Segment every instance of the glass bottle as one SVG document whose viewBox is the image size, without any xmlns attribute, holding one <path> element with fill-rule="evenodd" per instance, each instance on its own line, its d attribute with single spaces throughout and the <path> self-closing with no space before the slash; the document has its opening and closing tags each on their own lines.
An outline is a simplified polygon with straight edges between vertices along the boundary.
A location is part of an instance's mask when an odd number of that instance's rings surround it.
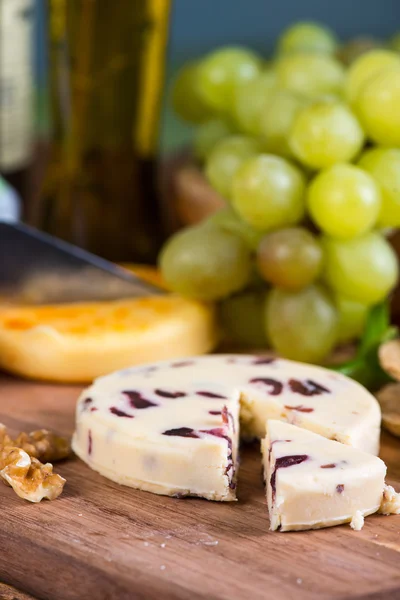
<svg viewBox="0 0 400 600">
<path fill-rule="evenodd" d="M 49 28 L 51 145 L 50 160 L 42 188 L 38 210 L 32 211 L 36 216 L 36 225 L 57 236 L 114 261 L 154 262 L 162 240 L 162 221 L 156 186 L 155 168 L 158 118 L 163 87 L 163 79 L 170 0 L 49 0 Z"/>
</svg>

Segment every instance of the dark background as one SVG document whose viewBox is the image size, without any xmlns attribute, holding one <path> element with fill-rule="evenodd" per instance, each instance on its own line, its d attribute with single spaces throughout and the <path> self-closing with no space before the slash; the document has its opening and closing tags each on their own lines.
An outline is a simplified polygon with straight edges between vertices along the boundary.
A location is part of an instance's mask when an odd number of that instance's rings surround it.
<svg viewBox="0 0 400 600">
<path fill-rule="evenodd" d="M 275 40 L 282 30 L 290 24 L 300 20 L 317 20 L 333 28 L 339 37 L 343 39 L 359 35 L 372 35 L 379 38 L 387 38 L 400 29 L 400 0 L 173 0 L 168 51 L 167 81 L 160 140 L 161 148 L 165 150 L 178 146 L 190 137 L 191 130 L 176 119 L 168 108 L 168 97 L 171 79 L 179 66 L 189 59 L 200 56 L 209 50 L 222 45 L 233 44 L 242 44 L 254 48 L 266 56 L 272 53 Z M 43 52 L 37 52 L 40 39 L 43 44 L 42 22 L 39 18 L 35 53 L 38 85 L 41 89 L 45 85 L 43 64 L 44 56 Z M 39 128 L 46 128 L 45 108 L 39 100 Z M 42 13 L 47 0 L 36 0 L 38 14 Z M 101 0 L 107 2 L 113 0 Z"/>
<path fill-rule="evenodd" d="M 274 41 L 284 27 L 295 21 L 309 19 L 324 22 L 335 30 L 340 37 L 345 39 L 351 36 L 361 34 L 373 34 L 378 37 L 386 37 L 400 29 L 400 0 L 179 0 L 175 0 L 172 14 L 170 44 L 170 57 L 173 63 L 183 61 L 186 56 L 195 56 L 210 48 L 223 44 L 247 44 L 263 52 L 272 50 Z"/>
<path fill-rule="evenodd" d="M 230 44 L 241 44 L 249 46 L 259 51 L 265 56 L 272 54 L 275 40 L 282 30 L 292 23 L 301 20 L 315 20 L 330 26 L 342 40 L 361 35 L 369 35 L 385 39 L 400 30 L 400 0 L 174 0 L 170 28 L 170 37 L 168 53 L 167 81 L 160 141 L 162 150 L 168 150 L 184 143 L 191 137 L 191 128 L 178 121 L 168 107 L 168 97 L 171 79 L 179 66 L 189 59 L 197 57 L 218 46 Z"/>
</svg>

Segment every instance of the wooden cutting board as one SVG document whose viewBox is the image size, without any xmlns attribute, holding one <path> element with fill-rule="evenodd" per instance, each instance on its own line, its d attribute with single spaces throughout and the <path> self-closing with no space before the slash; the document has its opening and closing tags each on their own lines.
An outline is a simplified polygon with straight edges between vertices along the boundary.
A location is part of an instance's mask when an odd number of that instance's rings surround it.
<svg viewBox="0 0 400 600">
<path fill-rule="evenodd" d="M 0 530 L 0 580 L 38 598 L 53 600 L 126 600 L 137 599 L 278 600 L 320 598 L 382 598 L 386 593 L 391 598 L 400 598 L 400 516 L 373 516 L 368 518 L 362 532 L 353 532 L 348 525 L 319 531 L 288 533 L 270 533 L 261 477 L 258 447 L 243 450 L 237 503 L 215 503 L 197 499 L 180 500 L 150 494 L 119 486 L 98 475 L 77 459 L 67 461 L 56 469 L 68 480 L 64 492 L 58 500 L 34 505 L 19 499 L 10 488 L 0 484 L 1 525 Z M 22 382 L 5 376 L 0 379 L 0 419 L 15 432 L 45 427 L 70 435 L 74 425 L 74 408 L 79 388 Z M 400 441 L 388 435 L 383 435 L 381 456 L 388 464 L 390 482 L 400 489 Z"/>
</svg>

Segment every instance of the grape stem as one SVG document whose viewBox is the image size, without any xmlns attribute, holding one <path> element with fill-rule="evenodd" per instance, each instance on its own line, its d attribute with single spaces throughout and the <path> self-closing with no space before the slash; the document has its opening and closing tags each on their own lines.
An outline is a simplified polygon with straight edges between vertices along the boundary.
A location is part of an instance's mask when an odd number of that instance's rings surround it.
<svg viewBox="0 0 400 600">
<path fill-rule="evenodd" d="M 378 355 L 379 345 L 398 336 L 398 328 L 390 325 L 390 311 L 389 302 L 386 301 L 373 307 L 370 312 L 365 326 L 364 331 L 358 346 L 356 356 L 351 360 L 331 368 L 354 379 L 372 391 L 376 390 L 386 383 L 394 381 L 380 366 Z"/>
</svg>

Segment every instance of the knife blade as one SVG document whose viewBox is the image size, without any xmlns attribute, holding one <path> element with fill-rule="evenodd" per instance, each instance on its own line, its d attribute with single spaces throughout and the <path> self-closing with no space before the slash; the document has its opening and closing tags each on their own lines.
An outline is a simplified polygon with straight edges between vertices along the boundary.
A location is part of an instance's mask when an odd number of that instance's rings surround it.
<svg viewBox="0 0 400 600">
<path fill-rule="evenodd" d="M 0 300 L 7 303 L 32 304 L 64 303 L 68 302 L 110 300 L 123 298 L 164 294 L 164 290 L 143 280 L 127 270 L 73 245 L 21 223 L 0 222 Z"/>
</svg>

